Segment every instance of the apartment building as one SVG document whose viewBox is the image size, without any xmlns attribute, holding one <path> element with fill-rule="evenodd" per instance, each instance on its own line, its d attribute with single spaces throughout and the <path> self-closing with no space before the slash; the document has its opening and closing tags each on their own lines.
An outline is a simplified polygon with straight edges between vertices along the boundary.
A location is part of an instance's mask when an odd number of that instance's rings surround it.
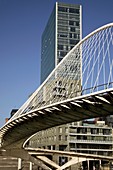
<svg viewBox="0 0 113 170">
<path fill-rule="evenodd" d="M 51 128 L 37 133 L 37 135 L 33 137 L 30 141 L 29 145 L 32 147 L 36 147 L 53 150 L 69 151 L 73 151 L 79 153 L 93 154 L 97 155 L 112 156 L 113 150 L 113 144 L 112 127 L 106 126 L 105 121 L 101 121 L 94 119 L 92 120 L 87 120 L 79 122 L 73 122 L 69 124 L 64 125 Z M 80 164 L 76 168 L 76 169 L 81 167 L 82 166 L 84 170 L 87 169 L 91 169 L 94 167 L 99 170 L 100 166 L 105 169 L 109 169 L 110 165 L 109 162 L 96 160 L 94 161 L 95 160 L 91 161 L 86 161 Z M 62 165 L 68 161 L 70 161 L 68 157 L 61 156 L 57 157 L 58 156 L 54 156 L 49 159 L 51 159 L 55 162 L 60 165 Z M 69 169 L 74 170 L 76 165 L 72 165 Z"/>
</svg>

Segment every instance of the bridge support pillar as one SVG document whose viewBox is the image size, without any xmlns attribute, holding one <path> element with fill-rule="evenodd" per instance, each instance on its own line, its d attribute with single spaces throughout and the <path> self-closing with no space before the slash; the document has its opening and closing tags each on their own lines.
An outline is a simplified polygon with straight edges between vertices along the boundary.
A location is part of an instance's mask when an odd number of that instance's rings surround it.
<svg viewBox="0 0 113 170">
<path fill-rule="evenodd" d="M 18 158 L 18 170 L 21 170 L 22 168 L 22 159 L 20 158 Z"/>
<path fill-rule="evenodd" d="M 87 162 L 88 170 L 89 170 L 89 160 L 87 160 Z"/>
<path fill-rule="evenodd" d="M 32 170 L 32 162 L 30 162 L 30 165 L 29 170 Z"/>
</svg>

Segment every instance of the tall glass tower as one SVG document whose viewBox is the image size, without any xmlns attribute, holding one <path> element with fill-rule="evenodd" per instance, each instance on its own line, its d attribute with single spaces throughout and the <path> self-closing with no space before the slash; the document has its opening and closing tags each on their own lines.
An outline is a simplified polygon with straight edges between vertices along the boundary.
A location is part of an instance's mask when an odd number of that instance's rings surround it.
<svg viewBox="0 0 113 170">
<path fill-rule="evenodd" d="M 41 57 L 41 84 L 56 66 L 69 51 L 81 40 L 82 36 L 82 9 L 81 5 L 69 4 L 62 3 L 58 2 L 57 1 L 48 21 L 44 31 L 42 35 Z"/>
</svg>

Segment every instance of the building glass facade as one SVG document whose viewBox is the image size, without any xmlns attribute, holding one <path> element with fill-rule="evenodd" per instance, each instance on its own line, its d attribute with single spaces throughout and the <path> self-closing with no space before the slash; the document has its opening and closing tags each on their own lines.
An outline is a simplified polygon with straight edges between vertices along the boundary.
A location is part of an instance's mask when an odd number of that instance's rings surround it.
<svg viewBox="0 0 113 170">
<path fill-rule="evenodd" d="M 81 24 L 82 26 L 81 16 L 82 14 L 80 5 L 68 4 L 56 2 L 56 3 L 49 19 L 42 36 L 42 40 L 41 57 L 41 84 L 56 66 L 71 49 L 81 40 L 82 35 Z"/>
<path fill-rule="evenodd" d="M 54 9 L 50 17 L 50 19 L 49 19 L 45 29 L 42 35 L 42 41 L 41 45 L 42 43 L 41 50 L 41 83 L 43 82 L 54 68 L 55 66 L 55 61 L 54 57 L 55 49 L 55 26 L 56 28 L 55 17 L 56 17 L 55 8 Z"/>
</svg>

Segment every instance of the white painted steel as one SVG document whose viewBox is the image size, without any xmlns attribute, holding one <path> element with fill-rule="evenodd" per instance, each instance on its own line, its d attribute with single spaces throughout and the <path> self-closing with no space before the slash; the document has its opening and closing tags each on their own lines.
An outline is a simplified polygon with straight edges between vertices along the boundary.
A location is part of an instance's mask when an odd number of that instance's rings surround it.
<svg viewBox="0 0 113 170">
<path fill-rule="evenodd" d="M 31 96 L 25 103 L 9 121 L 11 121 L 15 118 L 21 116 L 19 115 L 27 113 L 31 110 L 56 103 L 60 101 L 67 100 L 83 94 L 91 93 L 93 92 L 102 90 L 106 88 L 110 88 L 113 87 L 113 55 L 112 57 L 113 49 L 113 23 L 110 23 L 96 30 L 87 36 L 76 45 L 62 60 L 56 67 L 44 82 Z M 81 72 L 82 69 L 82 74 Z"/>
<path fill-rule="evenodd" d="M 76 45 L 62 60 L 43 83 L 29 98 L 11 119 L 1 128 L 1 132 L 4 132 L 0 134 L 2 137 L 6 131 L 7 131 L 15 124 L 19 123 L 20 121 L 24 122 L 25 119 L 29 119 L 37 115 L 41 114 L 45 115 L 44 110 L 52 113 L 52 110 L 50 108 L 58 110 L 61 110 L 56 106 L 60 104 L 63 107 L 69 107 L 65 103 L 69 102 L 76 105 L 78 107 L 82 107 L 80 103 L 77 100 L 82 102 L 81 98 L 87 100 L 87 103 L 92 103 L 86 98 L 89 96 L 95 95 L 95 97 L 97 93 L 97 98 L 102 100 L 102 103 L 106 101 L 109 105 L 109 101 L 99 96 L 99 94 L 111 91 L 112 93 L 113 81 L 113 26 L 113 22 L 98 29 L 87 36 Z M 13 124 L 9 123 L 14 122 Z M 82 69 L 82 74 L 81 72 Z"/>
</svg>

